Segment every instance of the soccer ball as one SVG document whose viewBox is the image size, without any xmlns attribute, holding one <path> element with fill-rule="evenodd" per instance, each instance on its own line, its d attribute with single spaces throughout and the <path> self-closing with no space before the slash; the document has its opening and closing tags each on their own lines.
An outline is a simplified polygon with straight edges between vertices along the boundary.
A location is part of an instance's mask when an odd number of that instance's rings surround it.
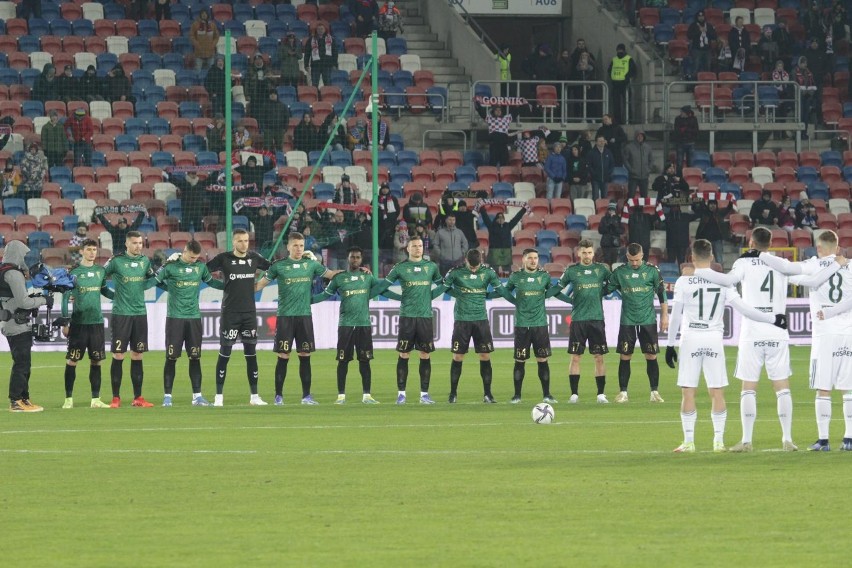
<svg viewBox="0 0 852 568">
<path fill-rule="evenodd" d="M 552 406 L 546 403 L 539 403 L 532 409 L 532 418 L 535 423 L 542 424 L 549 424 L 555 419 L 555 412 Z"/>
</svg>

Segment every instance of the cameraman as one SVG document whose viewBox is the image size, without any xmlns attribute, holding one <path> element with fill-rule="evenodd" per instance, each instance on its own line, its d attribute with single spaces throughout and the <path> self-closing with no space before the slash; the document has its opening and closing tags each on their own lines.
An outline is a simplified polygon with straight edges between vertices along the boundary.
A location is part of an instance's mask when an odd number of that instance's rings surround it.
<svg viewBox="0 0 852 568">
<path fill-rule="evenodd" d="M 38 295 L 33 297 L 28 296 L 26 285 L 26 272 L 25 258 L 30 249 L 20 241 L 7 242 L 0 267 L 0 306 L 11 313 L 12 318 L 2 324 L 2 333 L 7 337 L 13 361 L 9 385 L 10 411 L 15 412 L 41 412 L 43 407 L 31 404 L 28 386 L 31 369 L 31 357 L 33 336 L 30 311 L 45 305 L 52 306 L 54 297 Z"/>
</svg>

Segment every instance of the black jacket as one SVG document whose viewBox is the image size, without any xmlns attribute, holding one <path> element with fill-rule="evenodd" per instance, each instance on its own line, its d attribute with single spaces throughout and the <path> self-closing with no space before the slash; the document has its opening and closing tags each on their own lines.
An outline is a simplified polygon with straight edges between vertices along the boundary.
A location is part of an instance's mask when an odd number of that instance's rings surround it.
<svg viewBox="0 0 852 568">
<path fill-rule="evenodd" d="M 481 216 L 483 221 L 489 232 L 489 248 L 494 249 L 511 249 L 512 245 L 512 230 L 520 221 L 526 212 L 526 209 L 521 209 L 512 219 L 501 224 L 495 222 L 483 211 Z"/>
<path fill-rule="evenodd" d="M 623 224 L 620 217 L 617 213 L 614 215 L 605 214 L 601 219 L 597 232 L 602 235 L 601 242 L 601 248 L 619 248 L 621 245 L 621 236 L 623 233 Z"/>
</svg>

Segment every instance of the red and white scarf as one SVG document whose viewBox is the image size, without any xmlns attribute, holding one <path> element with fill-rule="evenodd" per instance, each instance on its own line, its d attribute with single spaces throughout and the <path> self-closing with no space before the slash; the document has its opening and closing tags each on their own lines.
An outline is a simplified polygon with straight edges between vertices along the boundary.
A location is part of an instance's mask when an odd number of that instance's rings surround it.
<svg viewBox="0 0 852 568">
<path fill-rule="evenodd" d="M 311 57 L 312 61 L 316 61 L 320 60 L 319 42 L 316 35 L 311 37 Z M 323 36 L 325 47 L 325 54 L 328 58 L 332 56 L 332 52 L 333 40 L 330 34 Z"/>
<path fill-rule="evenodd" d="M 665 217 L 662 206 L 655 198 L 643 198 L 632 198 L 627 200 L 623 208 L 621 221 L 626 224 L 629 223 L 629 218 L 630 212 L 634 207 L 654 206 L 657 214 L 661 221 L 665 221 Z"/>
<path fill-rule="evenodd" d="M 735 211 L 739 210 L 736 203 L 737 199 L 735 195 L 736 194 L 724 192 L 716 193 L 718 192 L 708 192 L 706 193 L 700 192 L 692 195 L 693 199 L 706 201 L 708 200 L 727 201 L 731 202 Z"/>
</svg>

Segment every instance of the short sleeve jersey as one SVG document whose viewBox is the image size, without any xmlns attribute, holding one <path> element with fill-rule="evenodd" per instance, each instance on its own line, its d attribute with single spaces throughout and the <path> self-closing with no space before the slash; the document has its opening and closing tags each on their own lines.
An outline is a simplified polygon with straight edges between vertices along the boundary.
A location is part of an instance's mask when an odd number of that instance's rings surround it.
<svg viewBox="0 0 852 568">
<path fill-rule="evenodd" d="M 208 270 L 212 273 L 219 271 L 223 273 L 224 289 L 222 311 L 236 313 L 256 313 L 255 296 L 255 283 L 256 271 L 269 269 L 270 264 L 265 258 L 253 251 L 248 252 L 245 257 L 239 257 L 230 251 L 221 253 L 207 263 Z"/>
<path fill-rule="evenodd" d="M 489 285 L 496 289 L 502 285 L 500 279 L 492 268 L 485 266 L 479 267 L 476 271 L 472 271 L 465 265 L 451 269 L 444 278 L 444 285 L 456 291 L 454 311 L 454 320 L 459 321 L 482 321 L 487 319 L 486 304 L 486 297 Z"/>
<path fill-rule="evenodd" d="M 826 320 L 818 320 L 815 315 L 820 310 L 831 307 L 849 298 L 852 293 L 852 274 L 849 263 L 839 270 L 826 281 L 817 287 L 809 290 L 809 298 L 812 321 L 813 335 L 817 336 L 848 333 L 850 328 L 850 320 L 852 320 L 852 312 L 848 312 Z M 835 261 L 835 256 L 831 255 L 821 258 L 814 257 L 803 261 L 803 275 L 814 275 Z M 792 283 L 797 283 L 798 276 L 793 276 L 788 280 Z"/>
<path fill-rule="evenodd" d="M 198 299 L 201 282 L 208 282 L 212 279 L 212 275 L 205 264 L 200 262 L 188 263 L 179 260 L 165 264 L 156 276 L 158 282 L 167 284 L 168 290 L 167 316 L 171 318 L 186 319 L 201 318 Z"/>
<path fill-rule="evenodd" d="M 71 270 L 70 274 L 76 277 L 76 288 L 64 293 L 73 300 L 73 310 L 71 316 L 71 323 L 88 325 L 95 324 L 103 324 L 104 321 L 101 308 L 101 291 L 105 281 L 105 268 L 99 265 L 85 266 L 78 265 Z"/>
<path fill-rule="evenodd" d="M 407 260 L 396 264 L 384 279 L 391 284 L 399 281 L 402 289 L 400 315 L 406 317 L 432 318 L 432 283 L 439 284 L 442 279 L 437 264 L 426 260 L 415 261 Z"/>
<path fill-rule="evenodd" d="M 733 264 L 730 272 L 741 284 L 741 292 L 743 300 L 749 305 L 763 312 L 769 313 L 782 314 L 786 312 L 786 304 L 788 281 L 787 276 L 772 269 L 758 258 L 739 258 Z M 740 336 L 752 339 L 787 339 L 789 336 L 787 331 L 773 325 L 754 321 L 748 318 L 743 318 Z"/>
<path fill-rule="evenodd" d="M 604 320 L 602 301 L 602 297 L 611 274 L 608 268 L 603 263 L 593 263 L 587 266 L 578 263 L 567 268 L 559 280 L 559 286 L 563 288 L 573 284 L 572 321 L 600 321 Z"/>
<path fill-rule="evenodd" d="M 147 281 L 155 275 L 148 258 L 142 255 L 130 256 L 125 253 L 111 258 L 105 266 L 105 278 L 113 281 L 115 288 L 115 294 L 112 313 L 116 315 L 129 316 L 138 316 L 147 314 L 145 302 L 145 293 Z"/>
<path fill-rule="evenodd" d="M 340 299 L 340 312 L 339 327 L 365 327 L 371 325 L 369 310 L 370 289 L 378 283 L 378 279 L 374 275 L 361 271 L 352 272 L 346 271 L 337 274 L 333 277 L 324 291 L 327 295 L 331 296 L 338 292 Z"/>
<path fill-rule="evenodd" d="M 319 262 L 305 258 L 294 260 L 288 258 L 280 260 L 272 264 L 265 275 L 265 279 L 278 281 L 278 307 L 277 316 L 311 316 L 311 289 L 315 278 L 325 273 L 327 269 Z"/>
<path fill-rule="evenodd" d="M 721 286 L 698 276 L 680 276 L 676 282 L 674 290 L 673 303 L 683 304 L 683 315 L 680 329 L 682 338 L 696 333 L 711 332 L 722 334 L 724 327 L 723 316 L 727 302 L 732 298 L 737 296 L 737 292 L 732 288 Z M 676 330 L 669 330 L 670 335 L 678 332 Z"/>
<path fill-rule="evenodd" d="M 662 278 L 658 269 L 651 265 L 643 263 L 635 270 L 627 264 L 617 267 L 611 274 L 608 291 L 617 290 L 621 293 L 622 303 L 620 321 L 622 325 L 651 325 L 656 323 L 656 313 L 654 307 L 654 296 L 665 300 L 665 290 Z"/>
<path fill-rule="evenodd" d="M 507 291 L 515 290 L 516 308 L 515 327 L 539 327 L 548 325 L 545 306 L 545 294 L 551 286 L 551 276 L 541 268 L 531 272 L 523 269 L 513 272 L 510 276 L 506 285 Z"/>
</svg>

